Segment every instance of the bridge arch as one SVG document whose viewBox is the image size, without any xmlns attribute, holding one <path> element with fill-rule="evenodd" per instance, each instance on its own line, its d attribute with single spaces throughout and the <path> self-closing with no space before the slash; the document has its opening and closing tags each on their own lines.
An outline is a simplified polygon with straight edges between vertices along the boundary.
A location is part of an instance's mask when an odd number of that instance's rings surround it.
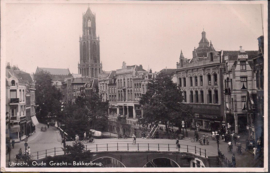
<svg viewBox="0 0 270 173">
<path fill-rule="evenodd" d="M 122 162 L 115 158 L 108 156 L 101 156 L 103 157 L 99 157 L 93 160 L 92 162 L 95 163 L 103 163 L 101 164 L 105 167 L 126 167 Z"/>
<path fill-rule="evenodd" d="M 151 158 L 153 159 L 149 161 L 142 167 L 180 167 L 180 166 L 177 162 L 170 158 L 164 157 L 157 157 L 155 158 Z"/>
</svg>

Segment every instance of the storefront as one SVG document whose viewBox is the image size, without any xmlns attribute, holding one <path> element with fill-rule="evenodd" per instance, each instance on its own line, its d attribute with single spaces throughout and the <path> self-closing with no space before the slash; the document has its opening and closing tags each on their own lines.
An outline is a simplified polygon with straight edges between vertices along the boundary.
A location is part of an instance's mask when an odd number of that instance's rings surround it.
<svg viewBox="0 0 270 173">
<path fill-rule="evenodd" d="M 195 118 L 192 123 L 192 127 L 195 128 L 205 131 L 216 131 L 220 129 L 222 124 L 223 117 L 215 115 L 196 114 L 195 113 Z"/>
</svg>

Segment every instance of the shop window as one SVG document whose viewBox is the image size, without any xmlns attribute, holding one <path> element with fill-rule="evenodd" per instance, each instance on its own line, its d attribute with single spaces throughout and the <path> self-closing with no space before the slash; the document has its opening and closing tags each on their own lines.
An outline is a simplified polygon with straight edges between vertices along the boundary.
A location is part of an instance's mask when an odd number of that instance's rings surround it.
<svg viewBox="0 0 270 173">
<path fill-rule="evenodd" d="M 240 77 L 241 85 L 241 89 L 247 89 L 247 77 Z"/>
</svg>

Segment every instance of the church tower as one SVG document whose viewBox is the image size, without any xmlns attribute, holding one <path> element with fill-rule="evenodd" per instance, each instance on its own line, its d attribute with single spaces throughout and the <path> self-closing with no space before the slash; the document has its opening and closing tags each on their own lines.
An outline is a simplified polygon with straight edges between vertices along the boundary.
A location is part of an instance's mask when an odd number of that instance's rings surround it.
<svg viewBox="0 0 270 173">
<path fill-rule="evenodd" d="M 80 61 L 78 65 L 78 73 L 82 75 L 82 76 L 89 77 L 97 78 L 100 73 L 101 69 L 102 71 L 102 66 L 100 62 L 100 42 L 99 37 L 96 36 L 96 17 L 91 11 L 89 7 L 88 6 L 87 12 L 83 14 L 82 19 L 82 30 L 83 34 L 80 38 Z"/>
</svg>

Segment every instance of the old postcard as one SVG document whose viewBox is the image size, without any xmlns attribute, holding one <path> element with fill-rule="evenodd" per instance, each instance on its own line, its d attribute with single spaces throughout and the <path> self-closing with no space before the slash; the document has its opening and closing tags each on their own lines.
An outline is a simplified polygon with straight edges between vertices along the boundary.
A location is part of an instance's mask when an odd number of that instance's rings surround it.
<svg viewBox="0 0 270 173">
<path fill-rule="evenodd" d="M 267 1 L 234 2 L 230 1 L 90 1 L 1 1 L 1 146 L 1 170 L 10 172 L 27 171 L 57 171 L 64 172 L 79 171 L 90 172 L 132 171 L 215 172 L 264 172 L 268 171 L 268 108 L 267 103 L 268 73 L 268 36 Z"/>
</svg>

